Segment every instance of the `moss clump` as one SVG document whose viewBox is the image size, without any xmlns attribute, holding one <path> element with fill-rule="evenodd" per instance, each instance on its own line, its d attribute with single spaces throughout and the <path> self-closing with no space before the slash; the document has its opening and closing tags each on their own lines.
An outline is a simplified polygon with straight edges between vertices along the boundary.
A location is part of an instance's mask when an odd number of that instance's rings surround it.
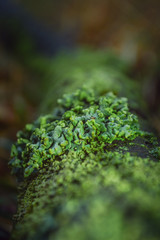
<svg viewBox="0 0 160 240">
<path fill-rule="evenodd" d="M 22 173 L 26 177 L 30 176 L 31 174 L 55 159 L 56 157 L 66 153 L 71 150 L 76 151 L 77 157 L 84 158 L 86 154 L 106 151 L 114 141 L 121 141 L 132 140 L 139 136 L 143 136 L 144 132 L 140 131 L 137 117 L 129 112 L 127 100 L 126 98 L 118 98 L 112 93 L 108 93 L 104 96 L 96 97 L 93 91 L 85 88 L 77 90 L 74 94 L 65 95 L 62 99 L 58 100 L 59 105 L 54 114 L 41 117 L 32 124 L 28 124 L 23 132 L 19 132 L 17 143 L 12 148 L 11 156 L 12 158 L 10 162 L 13 168 L 13 172 L 18 173 Z"/>
<path fill-rule="evenodd" d="M 105 240 L 107 239 L 116 240 L 122 239 L 127 240 L 159 240 L 160 206 L 160 190 L 159 186 L 160 182 L 159 174 L 160 168 L 160 163 L 151 161 L 130 155 L 129 153 L 123 154 L 115 151 L 113 152 L 100 153 L 96 155 L 90 153 L 83 161 L 77 157 L 76 152 L 70 151 L 70 153 L 62 156 L 61 160 L 57 159 L 53 161 L 49 168 L 45 168 L 41 169 L 37 177 L 29 181 L 26 179 L 21 186 L 19 200 L 19 208 L 15 219 L 17 222 L 13 235 L 13 239 L 22 239 L 33 240 L 51 239 L 59 240 L 63 239 L 70 240 L 78 239 L 79 240 L 98 239 Z"/>
</svg>

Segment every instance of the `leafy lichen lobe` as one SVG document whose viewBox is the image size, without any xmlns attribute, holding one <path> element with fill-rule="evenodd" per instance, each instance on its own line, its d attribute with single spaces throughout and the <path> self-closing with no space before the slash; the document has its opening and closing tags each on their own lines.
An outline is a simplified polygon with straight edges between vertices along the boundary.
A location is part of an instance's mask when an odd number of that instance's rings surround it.
<svg viewBox="0 0 160 240">
<path fill-rule="evenodd" d="M 104 96 L 96 96 L 93 90 L 84 87 L 71 94 L 64 95 L 63 98 L 58 100 L 58 107 L 53 114 L 42 116 L 36 120 L 33 124 L 27 124 L 24 131 L 20 131 L 18 134 L 18 139 L 16 144 L 12 146 L 11 159 L 10 163 L 14 173 L 23 172 L 24 177 L 28 177 L 34 172 L 35 172 L 47 163 L 54 160 L 57 156 L 61 157 L 61 155 L 70 151 L 70 150 L 75 151 L 78 156 L 83 159 L 88 153 L 95 153 L 100 151 L 104 152 L 115 141 L 133 140 L 138 136 L 142 136 L 144 132 L 140 131 L 137 117 L 129 111 L 127 100 L 126 98 L 117 98 L 111 91 Z"/>
</svg>

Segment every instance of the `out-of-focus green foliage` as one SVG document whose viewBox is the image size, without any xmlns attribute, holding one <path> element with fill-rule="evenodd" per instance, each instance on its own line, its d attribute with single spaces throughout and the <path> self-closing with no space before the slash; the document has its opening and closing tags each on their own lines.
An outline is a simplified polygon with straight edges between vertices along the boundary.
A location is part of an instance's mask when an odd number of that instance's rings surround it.
<svg viewBox="0 0 160 240">
<path fill-rule="evenodd" d="M 127 77 L 126 74 L 130 67 L 130 64 L 124 61 L 118 57 L 112 52 L 105 50 L 96 50 L 94 51 L 90 49 L 79 49 L 74 51 L 68 52 L 64 52 L 59 54 L 53 60 L 47 61 L 43 66 L 43 61 L 40 59 L 35 59 L 30 61 L 30 65 L 38 70 L 43 72 L 46 76 L 46 81 L 42 82 L 43 88 L 47 91 L 44 97 L 44 101 L 42 101 L 41 110 L 42 113 L 47 113 L 53 110 L 53 107 L 55 107 L 57 98 L 61 97 L 62 93 L 70 93 L 81 87 L 85 84 L 87 88 L 92 88 L 102 95 L 110 91 L 119 96 L 123 96 L 128 98 L 130 105 L 134 108 L 138 108 L 140 103 L 144 108 L 145 104 L 140 97 L 140 85 L 135 81 Z M 45 93 L 43 90 L 42 94 Z"/>
</svg>

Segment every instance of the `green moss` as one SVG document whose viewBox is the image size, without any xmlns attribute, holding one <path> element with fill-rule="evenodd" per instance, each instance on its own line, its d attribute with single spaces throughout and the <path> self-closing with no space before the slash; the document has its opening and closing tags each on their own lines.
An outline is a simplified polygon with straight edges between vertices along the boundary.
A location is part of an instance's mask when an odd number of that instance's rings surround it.
<svg viewBox="0 0 160 240">
<path fill-rule="evenodd" d="M 61 160 L 58 159 L 54 160 L 48 169 L 42 168 L 37 177 L 29 181 L 24 181 L 21 187 L 21 194 L 19 200 L 19 207 L 16 219 L 17 222 L 13 236 L 14 239 L 60 239 L 75 240 L 73 239 L 83 240 L 94 239 L 96 240 L 108 238 L 114 240 L 124 239 L 129 240 L 150 239 L 159 240 L 160 204 L 160 190 L 159 186 L 160 182 L 159 174 L 160 168 L 160 164 L 148 160 L 132 156 L 128 153 L 124 154 L 114 151 L 95 155 L 90 153 L 83 162 L 74 151 L 70 151 L 69 154 L 63 156 Z"/>
<path fill-rule="evenodd" d="M 54 114 L 41 117 L 32 124 L 27 124 L 24 131 L 18 133 L 18 139 L 16 145 L 13 145 L 11 155 L 12 158 L 10 162 L 13 168 L 14 173 L 24 170 L 24 176 L 27 177 L 37 170 L 45 165 L 46 163 L 54 160 L 56 156 L 60 156 L 70 150 L 75 150 L 79 157 L 84 158 L 86 154 L 93 153 L 100 151 L 106 151 L 115 140 L 118 141 L 132 140 L 139 136 L 145 135 L 142 131 L 140 131 L 137 117 L 129 112 L 127 100 L 126 98 L 118 98 L 113 93 L 109 93 L 104 96 L 96 97 L 93 91 L 85 88 L 77 90 L 74 94 L 64 95 L 63 99 L 58 99 L 59 107 Z"/>
<path fill-rule="evenodd" d="M 48 65 L 52 70 L 48 73 L 51 80 L 46 82 L 47 88 L 51 88 L 48 98 L 44 104 L 45 112 L 51 112 L 51 114 L 39 117 L 33 124 L 27 124 L 24 130 L 18 133 L 17 143 L 13 145 L 10 164 L 19 181 L 19 196 L 17 213 L 14 217 L 15 224 L 12 238 L 16 240 L 42 240 L 46 239 L 53 240 L 104 240 L 108 239 L 113 240 L 159 240 L 160 232 L 159 228 L 160 220 L 160 179 L 159 175 L 160 169 L 160 153 L 158 141 L 153 134 L 140 130 L 148 128 L 142 116 L 140 125 L 137 117 L 129 111 L 127 99 L 121 96 L 127 96 L 132 110 L 139 109 L 143 116 L 144 104 L 139 89 L 138 83 L 127 78 L 124 74 L 126 70 L 126 65 L 105 52 L 99 51 L 95 52 L 78 50 L 76 53 L 60 55 L 53 61 L 48 61 L 46 66 L 48 72 Z M 74 92 L 70 94 L 64 95 L 62 99 L 58 100 L 58 107 L 53 110 L 57 97 L 66 92 Z M 78 90 L 74 90 L 80 87 L 86 82 L 86 87 Z M 96 94 L 91 88 L 96 89 Z"/>
<path fill-rule="evenodd" d="M 41 105 L 40 112 L 45 113 L 52 112 L 54 107 L 56 106 L 56 100 L 60 97 L 65 93 L 73 92 L 84 84 L 86 85 L 89 90 L 91 88 L 97 91 L 101 96 L 110 91 L 111 91 L 120 97 L 127 97 L 129 100 L 129 104 L 134 108 L 145 108 L 145 103 L 142 99 L 141 90 L 140 86 L 138 82 L 128 77 L 127 76 L 126 72 L 129 71 L 129 64 L 124 61 L 111 52 L 106 49 L 100 50 L 82 49 L 78 49 L 69 53 L 63 52 L 49 62 L 48 61 L 46 72 L 46 81 L 44 81 L 48 90 Z"/>
</svg>

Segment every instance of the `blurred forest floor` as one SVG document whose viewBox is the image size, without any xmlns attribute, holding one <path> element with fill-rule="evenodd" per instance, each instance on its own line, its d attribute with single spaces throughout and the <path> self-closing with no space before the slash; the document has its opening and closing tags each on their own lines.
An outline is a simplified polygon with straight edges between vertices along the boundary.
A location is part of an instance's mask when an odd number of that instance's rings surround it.
<svg viewBox="0 0 160 240">
<path fill-rule="evenodd" d="M 112 49 L 121 57 L 132 64 L 129 75 L 142 83 L 143 89 L 143 94 L 147 102 L 151 120 L 154 127 L 160 136 L 160 108 L 159 110 L 160 97 L 159 93 L 160 87 L 160 24 L 160 17 L 159 13 L 160 9 L 160 1 L 156 0 L 151 0 L 142 1 L 134 0 L 126 1 L 106 0 L 66 1 L 53 1 L 49 0 L 45 2 L 40 0 L 30 1 L 32 0 L 7 0 L 4 2 L 0 0 L 0 107 L 0 239 L 8 239 L 12 228 L 12 216 L 16 210 L 16 181 L 10 174 L 8 163 L 11 145 L 16 139 L 16 132 L 24 127 L 27 122 L 31 122 L 36 117 L 39 105 L 42 99 L 44 82 L 43 77 L 47 68 L 47 63 L 42 71 L 37 71 L 37 68 L 29 64 L 29 59 L 45 59 L 44 64 L 50 58 L 54 57 L 60 50 L 65 48 L 70 49 L 83 46 L 87 46 L 97 49 L 101 49 L 105 48 Z"/>
</svg>

